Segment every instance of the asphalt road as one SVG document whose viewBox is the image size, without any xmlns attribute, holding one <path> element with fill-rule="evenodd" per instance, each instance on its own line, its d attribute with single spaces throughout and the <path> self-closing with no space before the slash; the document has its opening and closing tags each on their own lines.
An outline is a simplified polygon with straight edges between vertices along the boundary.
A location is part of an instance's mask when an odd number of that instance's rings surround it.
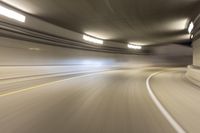
<svg viewBox="0 0 200 133">
<path fill-rule="evenodd" d="M 0 133 L 175 133 L 177 132 L 155 104 L 149 94 L 146 84 L 146 80 L 151 74 L 160 70 L 161 69 L 149 68 L 140 68 L 142 69 L 108 71 L 86 75 L 77 75 L 73 78 L 67 77 L 63 77 L 56 80 L 55 76 L 53 80 L 46 79 L 42 86 L 41 79 L 33 82 L 15 83 L 14 88 L 7 92 L 0 93 Z M 166 72 L 170 76 L 156 75 L 150 80 L 153 90 L 160 101 L 173 117 L 183 128 L 192 133 L 196 132 L 198 128 L 199 119 L 196 115 L 200 116 L 200 109 L 198 106 L 198 101 L 195 102 L 196 106 L 190 105 L 194 100 L 199 99 L 199 95 L 195 94 L 195 98 L 191 100 L 188 100 L 186 95 L 190 92 L 190 87 L 188 87 L 193 85 L 181 77 L 185 70 L 178 70 L 181 74 L 178 73 L 178 76 L 173 76 L 177 71 L 170 72 Z M 194 118 L 198 123 L 190 125 L 187 124 Z M 170 86 L 174 85 L 177 86 L 170 90 Z M 193 109 L 194 114 L 190 114 L 190 109 Z M 178 87 L 176 80 L 180 81 L 180 85 Z M 182 117 L 188 113 L 193 117 L 188 116 Z M 185 92 L 181 89 L 184 85 Z M 179 95 L 180 90 L 180 96 L 176 97 L 177 93 Z M 9 86 L 13 86 L 11 82 Z M 172 92 L 173 97 L 170 96 Z M 183 102 L 185 98 L 186 103 Z M 165 92 L 169 90 L 171 92 Z M 193 98 L 192 94 L 190 97 Z"/>
<path fill-rule="evenodd" d="M 199 107 L 200 99 L 200 87 L 195 85 L 185 78 L 185 69 L 173 69 L 175 70 L 165 71 L 154 76 L 151 80 L 151 86 L 156 95 L 160 101 L 170 113 L 185 130 L 186 131 L 190 133 L 199 133 L 200 131 L 200 125 L 199 127 L 200 119 L 200 105 Z"/>
</svg>

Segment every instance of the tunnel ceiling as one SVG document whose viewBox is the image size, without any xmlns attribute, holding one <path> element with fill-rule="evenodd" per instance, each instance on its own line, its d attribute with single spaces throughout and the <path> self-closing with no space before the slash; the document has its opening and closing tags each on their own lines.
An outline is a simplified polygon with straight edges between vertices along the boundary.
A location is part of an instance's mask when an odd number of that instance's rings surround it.
<svg viewBox="0 0 200 133">
<path fill-rule="evenodd" d="M 107 40 L 117 41 L 122 42 L 131 42 L 144 45 L 157 44 L 161 44 L 169 42 L 184 42 L 188 40 L 189 36 L 187 32 L 187 27 L 190 20 L 194 18 L 194 16 L 198 14 L 198 11 L 200 7 L 200 0 L 3 0 L 3 2 L 13 6 L 19 9 L 36 16 L 51 23 L 55 24 L 60 26 L 80 33 L 84 33 L 90 35 Z"/>
</svg>

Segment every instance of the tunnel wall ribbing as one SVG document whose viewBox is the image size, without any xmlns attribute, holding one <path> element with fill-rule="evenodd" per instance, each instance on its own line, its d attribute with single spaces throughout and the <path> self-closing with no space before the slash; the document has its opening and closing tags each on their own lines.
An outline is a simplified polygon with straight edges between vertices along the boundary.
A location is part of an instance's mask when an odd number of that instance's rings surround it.
<svg viewBox="0 0 200 133">
<path fill-rule="evenodd" d="M 200 59 L 199 61 L 200 57 L 200 14 L 196 19 L 194 23 L 195 26 L 193 31 L 194 37 L 192 45 L 193 47 L 193 65 L 197 67 L 200 67 Z"/>
<path fill-rule="evenodd" d="M 187 52 L 189 48 L 182 46 L 176 45 L 172 45 L 160 47 L 155 50 L 157 53 L 145 55 L 125 54 L 110 53 L 106 52 L 101 52 L 86 50 L 78 49 L 53 46 L 45 44 L 15 39 L 10 38 L 0 37 L 0 66 L 28 65 L 44 65 L 48 66 L 57 65 L 100 65 L 123 66 L 129 67 L 134 66 L 144 66 L 148 65 L 152 66 L 159 65 L 185 65 L 191 61 L 191 57 L 189 54 L 185 54 L 184 56 L 177 54 L 175 50 L 171 50 L 169 53 L 163 50 L 172 49 L 182 49 L 183 52 Z"/>
</svg>

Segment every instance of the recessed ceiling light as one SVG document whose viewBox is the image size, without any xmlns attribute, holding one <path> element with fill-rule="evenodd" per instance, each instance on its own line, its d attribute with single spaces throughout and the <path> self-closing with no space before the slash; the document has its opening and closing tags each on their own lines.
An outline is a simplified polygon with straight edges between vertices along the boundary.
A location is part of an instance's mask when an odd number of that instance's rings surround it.
<svg viewBox="0 0 200 133">
<path fill-rule="evenodd" d="M 26 17 L 23 15 L 14 11 L 0 5 L 0 15 L 2 15 L 12 19 L 14 19 L 21 22 L 25 22 Z"/>
<path fill-rule="evenodd" d="M 194 37 L 194 35 L 189 36 L 191 37 L 192 40 Z"/>
<path fill-rule="evenodd" d="M 191 33 L 194 27 L 194 23 L 192 21 L 189 25 L 188 30 L 189 33 Z"/>
<path fill-rule="evenodd" d="M 103 40 L 92 37 L 85 35 L 83 35 L 83 39 L 90 42 L 98 44 L 103 44 L 105 42 Z"/>
<path fill-rule="evenodd" d="M 142 48 L 142 46 L 130 44 L 128 44 L 128 48 L 133 49 L 141 50 Z"/>
</svg>

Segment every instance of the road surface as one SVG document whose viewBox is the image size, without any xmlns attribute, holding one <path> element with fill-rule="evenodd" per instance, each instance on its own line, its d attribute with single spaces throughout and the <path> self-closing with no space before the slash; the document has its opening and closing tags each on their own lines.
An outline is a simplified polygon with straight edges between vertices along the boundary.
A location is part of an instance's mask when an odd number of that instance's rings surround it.
<svg viewBox="0 0 200 133">
<path fill-rule="evenodd" d="M 76 75 L 72 77 L 68 76 L 41 79 L 30 81 L 20 81 L 12 83 L 0 84 L 1 91 L 0 94 L 0 133 L 176 133 L 177 131 L 162 113 L 151 98 L 147 89 L 146 82 L 147 78 L 153 73 L 163 70 L 167 70 L 164 68 L 142 68 L 140 69 L 117 70 L 86 74 Z M 174 119 L 186 132 L 197 133 L 200 129 L 198 125 L 200 121 L 200 109 L 198 106 L 200 99 L 200 91 L 192 84 L 184 79 L 184 74 L 185 70 L 179 69 L 171 71 L 165 71 L 157 75 L 153 76 L 150 82 L 152 90 L 155 94 L 162 105 L 170 114 Z"/>
</svg>

